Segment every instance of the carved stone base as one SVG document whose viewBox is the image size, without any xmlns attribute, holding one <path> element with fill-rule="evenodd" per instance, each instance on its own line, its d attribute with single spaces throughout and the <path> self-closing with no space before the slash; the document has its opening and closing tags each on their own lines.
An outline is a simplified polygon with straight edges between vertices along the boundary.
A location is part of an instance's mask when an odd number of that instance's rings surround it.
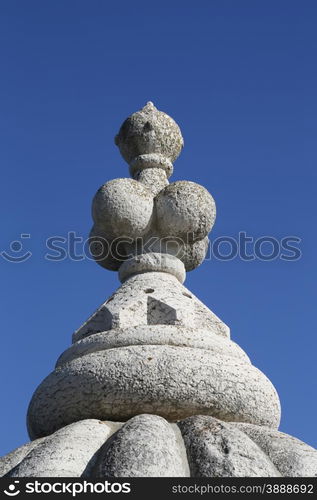
<svg viewBox="0 0 317 500">
<path fill-rule="evenodd" d="M 92 419 L 80 421 L 67 426 L 44 438 L 38 439 L 14 451 L 0 460 L 0 474 L 12 477 L 76 477 L 93 478 L 116 477 L 290 477 L 311 477 L 317 475 L 317 451 L 299 440 L 288 435 L 266 427 L 249 424 L 224 422 L 209 416 L 193 416 L 173 424 L 157 415 L 143 414 L 134 417 L 124 423 L 111 422 Z"/>
</svg>

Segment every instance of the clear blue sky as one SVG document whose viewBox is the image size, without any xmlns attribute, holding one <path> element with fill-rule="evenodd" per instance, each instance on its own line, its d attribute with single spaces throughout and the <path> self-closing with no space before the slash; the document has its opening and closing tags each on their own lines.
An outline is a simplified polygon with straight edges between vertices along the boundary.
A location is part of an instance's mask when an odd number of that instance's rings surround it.
<svg viewBox="0 0 317 500">
<path fill-rule="evenodd" d="M 20 239 L 21 233 L 29 233 L 32 238 L 23 240 L 24 248 L 32 252 L 32 257 L 20 264 L 7 262 L 0 256 L 2 305 L 0 455 L 27 441 L 25 415 L 33 390 L 52 369 L 59 354 L 69 346 L 72 333 L 119 285 L 116 274 L 102 269 L 90 260 L 51 262 L 44 258 L 46 238 L 53 235 L 66 236 L 69 230 L 86 237 L 91 227 L 90 207 L 92 198 L 98 187 L 109 179 L 128 176 L 128 169 L 112 140 L 123 120 L 150 100 L 177 120 L 183 131 L 185 147 L 175 166 L 174 180 L 187 179 L 203 184 L 213 195 L 217 203 L 218 214 L 212 237 L 228 236 L 236 238 L 240 230 L 255 238 L 268 235 L 278 239 L 291 235 L 300 236 L 301 259 L 291 262 L 278 258 L 273 261 L 210 260 L 188 275 L 186 285 L 231 327 L 232 338 L 244 348 L 255 365 L 267 374 L 279 392 L 282 405 L 282 429 L 316 447 L 316 223 L 313 219 L 316 211 L 316 126 L 317 104 L 316 36 L 317 6 L 315 1 L 270 0 L 260 1 L 199 0 L 113 2 L 90 0 L 44 1 L 2 0 L 1 5 L 0 157 L 1 165 L 1 251 L 9 251 L 10 242 Z"/>
</svg>

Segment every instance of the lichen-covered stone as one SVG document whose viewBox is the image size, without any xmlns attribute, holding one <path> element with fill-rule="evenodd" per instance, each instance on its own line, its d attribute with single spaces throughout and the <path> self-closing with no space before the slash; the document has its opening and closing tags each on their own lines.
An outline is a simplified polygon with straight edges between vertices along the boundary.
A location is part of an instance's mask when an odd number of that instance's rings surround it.
<svg viewBox="0 0 317 500">
<path fill-rule="evenodd" d="M 197 268 L 204 260 L 206 256 L 208 250 L 209 242 L 208 236 L 207 236 L 201 240 L 196 241 L 191 243 L 183 242 L 179 247 L 178 251 L 176 255 L 183 263 L 185 267 L 186 271 L 191 271 Z"/>
<path fill-rule="evenodd" d="M 155 167 L 149 168 L 142 168 L 134 177 L 139 183 L 145 184 L 148 189 L 153 193 L 153 196 L 156 196 L 165 186 L 169 184 L 165 170 L 161 168 Z"/>
<path fill-rule="evenodd" d="M 180 153 L 184 143 L 181 132 L 177 124 L 171 117 L 156 109 L 152 102 L 148 102 L 141 110 L 133 114 L 125 120 L 115 140 L 116 145 L 118 146 L 123 157 L 130 165 L 131 174 L 134 175 L 140 170 L 144 168 L 159 167 L 165 169 L 168 176 L 171 175 L 173 169 L 172 165 Z"/>
<path fill-rule="evenodd" d="M 213 226 L 216 215 L 216 209 L 214 200 L 207 190 L 202 186 L 193 182 L 187 181 L 177 181 L 164 188 L 155 198 L 155 206 L 159 231 L 164 236 L 173 236 L 181 238 L 185 242 L 192 242 L 205 238 Z"/>
<path fill-rule="evenodd" d="M 117 238 L 133 238 L 142 237 L 150 227 L 153 215 L 153 195 L 145 185 L 132 179 L 124 178 L 119 178 L 108 182 L 102 186 L 97 192 L 94 198 L 92 207 L 94 222 L 103 228 L 105 236 L 110 240 Z"/>
</svg>

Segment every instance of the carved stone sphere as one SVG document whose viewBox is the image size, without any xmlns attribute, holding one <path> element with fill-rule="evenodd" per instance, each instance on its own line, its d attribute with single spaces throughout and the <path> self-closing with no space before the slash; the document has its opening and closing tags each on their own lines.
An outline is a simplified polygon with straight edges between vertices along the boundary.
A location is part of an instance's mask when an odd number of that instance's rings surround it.
<svg viewBox="0 0 317 500">
<path fill-rule="evenodd" d="M 124 178 L 119 178 L 106 183 L 98 190 L 93 200 L 92 212 L 94 220 L 103 231 L 105 237 L 110 240 L 117 238 L 126 237 L 134 239 L 138 237 L 142 237 L 149 229 L 151 225 L 153 213 L 153 196 L 150 190 L 142 184 L 132 179 Z"/>
<path fill-rule="evenodd" d="M 181 238 L 186 242 L 190 243 L 205 238 L 213 226 L 216 214 L 216 209 L 214 199 L 206 189 L 198 184 L 188 181 L 178 181 L 170 184 L 158 194 L 155 200 L 155 204 L 158 228 L 161 235 Z"/>
<path fill-rule="evenodd" d="M 145 155 L 151 155 L 151 161 L 158 162 L 158 166 L 164 166 L 164 158 L 173 163 L 179 155 L 183 146 L 183 140 L 181 132 L 178 126 L 174 120 L 166 114 L 156 109 L 156 107 L 150 101 L 144 108 L 128 117 L 121 127 L 119 132 L 115 139 L 115 141 L 124 159 L 131 165 L 133 162 L 138 161 L 138 157 Z"/>
</svg>

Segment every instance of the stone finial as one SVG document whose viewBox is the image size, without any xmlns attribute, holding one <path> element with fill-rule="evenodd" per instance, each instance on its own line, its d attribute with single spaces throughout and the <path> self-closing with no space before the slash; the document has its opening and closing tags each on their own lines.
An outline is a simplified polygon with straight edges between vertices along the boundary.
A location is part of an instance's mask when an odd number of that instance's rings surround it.
<svg viewBox="0 0 317 500">
<path fill-rule="evenodd" d="M 183 138 L 179 127 L 171 117 L 156 108 L 152 102 L 148 102 L 141 110 L 133 114 L 125 120 L 121 127 L 119 132 L 115 138 L 115 142 L 124 158 L 130 166 L 130 170 L 131 176 L 135 178 L 141 170 L 149 168 L 158 168 L 164 169 L 168 178 L 173 173 L 173 163 L 179 155 L 184 144 Z"/>
<path fill-rule="evenodd" d="M 119 269 L 119 277 L 123 283 L 116 292 L 103 303 L 73 335 L 73 343 L 58 359 L 54 371 L 44 379 L 33 395 L 28 410 L 27 422 L 30 437 L 34 440 L 0 459 L 0 477 L 90 477 L 95 478 L 122 477 L 313 477 L 317 470 L 317 451 L 298 440 L 277 430 L 280 420 L 280 404 L 278 394 L 264 374 L 252 365 L 246 353 L 230 339 L 230 329 L 182 284 L 186 270 L 195 268 L 205 257 L 207 235 L 213 224 L 215 209 L 212 197 L 202 186 L 186 180 L 168 184 L 165 167 L 159 167 L 160 157 L 174 159 L 181 142 L 173 146 L 169 135 L 162 141 L 164 134 L 160 127 L 167 123 L 173 134 L 176 124 L 149 103 L 142 111 L 133 115 L 118 140 L 125 155 L 140 169 L 134 179 L 115 179 L 102 186 L 95 196 L 93 207 L 94 227 L 92 233 L 114 243 L 115 253 L 106 256 L 101 265 L 109 269 Z M 149 116 L 148 129 L 157 113 L 161 124 L 150 139 L 146 153 L 142 134 L 130 135 L 131 142 L 127 149 L 126 136 Z M 161 244 L 166 237 L 182 243 L 177 254 Z M 153 245 L 152 236 L 159 236 L 159 245 Z M 142 238 L 142 246 L 137 243 L 137 238 Z"/>
<path fill-rule="evenodd" d="M 156 109 L 153 103 L 149 102 L 142 110 L 131 115 L 122 125 L 116 140 L 122 155 L 129 164 L 133 179 L 127 178 L 114 179 L 102 185 L 94 197 L 92 211 L 94 225 L 90 234 L 91 240 L 91 252 L 99 264 L 109 270 L 119 270 L 119 277 L 122 282 L 133 274 L 156 271 L 173 274 L 182 283 L 185 278 L 185 272 L 194 269 L 204 260 L 208 246 L 208 234 L 214 223 L 216 212 L 215 203 L 209 192 L 202 186 L 190 181 L 179 181 L 169 184 L 168 178 L 172 172 L 173 162 L 179 154 L 184 144 L 180 129 L 173 119 L 166 114 Z"/>
<path fill-rule="evenodd" d="M 204 187 L 190 181 L 179 181 L 169 184 L 167 177 L 168 167 L 179 153 L 183 143 L 179 129 L 173 120 L 149 103 L 143 110 L 131 116 L 122 127 L 117 140 L 122 153 L 132 167 L 134 178 L 114 179 L 104 184 L 98 191 L 93 202 L 94 227 L 92 233 L 98 247 L 99 238 L 108 243 L 105 257 L 98 262 L 107 269 L 117 269 L 122 284 L 116 292 L 98 308 L 73 335 L 73 344 L 57 361 L 56 369 L 45 379 L 34 394 L 28 410 L 28 427 L 31 438 L 42 437 L 76 421 L 87 419 L 111 420 L 122 422 L 145 413 L 152 413 L 174 422 L 195 415 L 202 415 L 228 422 L 244 422 L 249 425 L 277 429 L 280 418 L 280 407 L 278 395 L 269 380 L 251 364 L 246 354 L 230 340 L 230 329 L 182 284 L 185 278 L 185 272 L 198 266 L 205 257 L 209 233 L 215 218 L 215 204 L 213 198 Z M 201 434 L 199 420 L 193 426 Z M 220 432 L 216 422 L 215 436 Z M 184 425 L 186 439 L 188 427 Z"/>
</svg>

